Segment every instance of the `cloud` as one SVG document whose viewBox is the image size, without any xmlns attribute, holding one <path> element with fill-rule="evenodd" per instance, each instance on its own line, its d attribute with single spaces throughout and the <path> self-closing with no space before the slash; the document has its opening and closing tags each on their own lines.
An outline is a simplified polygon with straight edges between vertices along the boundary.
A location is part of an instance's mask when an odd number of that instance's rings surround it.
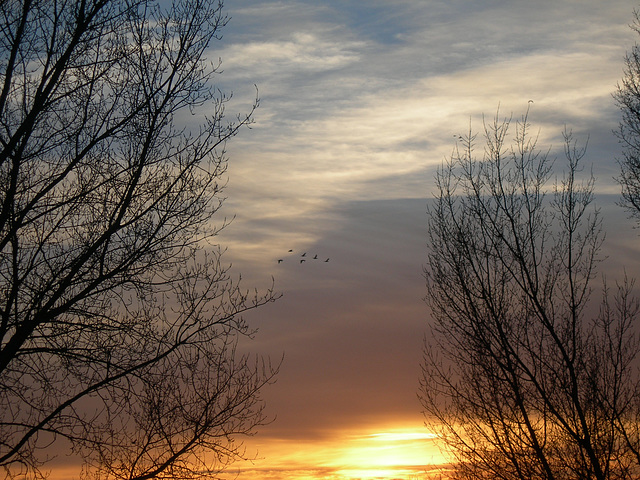
<svg viewBox="0 0 640 480">
<path fill-rule="evenodd" d="M 590 138 L 586 165 L 594 164 L 600 190 L 615 191 L 617 141 L 612 133 L 618 116 L 611 94 L 621 73 L 625 47 L 635 39 L 626 24 L 630 18 L 627 2 L 544 2 L 393 2 L 370 2 L 370 11 L 358 2 L 246 2 L 231 11 L 233 28 L 223 42 L 224 76 L 237 92 L 237 112 L 253 100 L 252 82 L 257 82 L 262 102 L 251 131 L 244 131 L 227 147 L 231 158 L 228 211 L 239 215 L 228 238 L 247 258 L 272 260 L 283 248 L 312 244 L 328 226 L 340 221 L 332 210 L 343 201 L 424 197 L 431 193 L 433 171 L 453 150 L 456 135 L 470 127 L 480 133 L 483 115 L 492 118 L 500 104 L 500 114 L 518 119 L 530 105 L 533 127 L 540 130 L 540 147 L 553 146 L 560 157 L 564 126 L 573 130 L 580 144 Z M 376 26 L 385 32 L 379 36 L 374 35 Z"/>
<path fill-rule="evenodd" d="M 314 33 L 294 32 L 289 39 L 281 41 L 266 41 L 232 45 L 223 52 L 225 57 L 231 59 L 226 62 L 227 68 L 238 71 L 240 66 L 249 74 L 264 77 L 270 76 L 284 71 L 289 75 L 335 69 L 341 67 L 357 60 L 355 49 L 337 42 L 329 41 Z"/>
<path fill-rule="evenodd" d="M 472 117 L 474 131 L 482 130 L 482 113 L 492 117 L 500 104 L 501 115 L 520 117 L 527 109 L 529 99 L 533 99 L 531 119 L 541 130 L 541 143 L 559 145 L 560 136 L 565 124 L 586 135 L 586 127 L 596 127 L 610 132 L 615 125 L 612 120 L 615 109 L 610 95 L 615 78 L 610 73 L 613 66 L 606 55 L 595 52 L 590 54 L 538 55 L 508 59 L 449 75 L 438 75 L 422 78 L 390 92 L 366 92 L 359 95 L 358 102 L 335 110 L 328 104 L 326 115 L 313 116 L 281 130 L 276 126 L 259 124 L 254 131 L 255 138 L 243 145 L 247 160 L 238 167 L 237 174 L 251 184 L 251 191 L 258 193 L 261 189 L 253 180 L 257 166 L 266 167 L 259 179 L 269 191 L 280 190 L 281 196 L 321 200 L 349 197 L 359 199 L 416 197 L 424 193 L 424 189 L 416 190 L 414 185 L 408 184 L 372 191 L 366 187 L 372 182 L 389 177 L 410 177 L 438 164 L 450 153 L 454 144 L 453 134 L 464 132 Z"/>
</svg>

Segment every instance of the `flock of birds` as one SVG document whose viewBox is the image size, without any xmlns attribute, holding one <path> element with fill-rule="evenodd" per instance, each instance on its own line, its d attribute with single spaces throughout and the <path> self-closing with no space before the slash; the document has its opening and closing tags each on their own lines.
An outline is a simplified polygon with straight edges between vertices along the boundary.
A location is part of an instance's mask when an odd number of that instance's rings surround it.
<svg viewBox="0 0 640 480">
<path fill-rule="evenodd" d="M 307 252 L 305 252 L 300 255 L 299 263 L 301 264 L 304 263 L 307 259 L 318 260 L 318 254 L 316 254 L 312 257 L 307 257 Z M 279 264 L 285 261 L 283 258 L 280 258 L 277 262 Z M 288 253 L 292 255 L 293 251 L 291 248 L 289 251 L 288 249 Z M 327 259 L 323 261 L 326 262 L 324 263 L 329 262 L 330 258 L 326 258 Z"/>
</svg>

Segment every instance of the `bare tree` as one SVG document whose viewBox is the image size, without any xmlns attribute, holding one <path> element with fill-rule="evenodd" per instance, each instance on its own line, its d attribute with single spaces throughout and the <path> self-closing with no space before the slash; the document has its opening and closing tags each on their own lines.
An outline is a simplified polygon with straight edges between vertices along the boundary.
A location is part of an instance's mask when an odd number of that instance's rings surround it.
<svg viewBox="0 0 640 480">
<path fill-rule="evenodd" d="M 229 98 L 212 87 L 212 78 L 220 69 L 204 57 L 226 21 L 221 2 L 205 0 L 177 0 L 172 3 L 145 0 L 5 0 L 0 11 L 0 460 L 6 478 L 39 478 L 52 453 L 67 450 L 83 458 L 87 478 L 208 478 L 243 453 L 236 437 L 250 432 L 264 421 L 260 391 L 278 370 L 262 360 L 253 360 L 235 349 L 239 337 L 253 334 L 240 314 L 274 299 L 273 292 L 247 294 L 233 279 L 211 240 L 217 231 L 211 219 L 220 206 L 226 161 L 224 143 L 251 120 L 253 111 L 228 122 L 223 111 Z"/>
<path fill-rule="evenodd" d="M 593 207 L 594 178 L 583 173 L 580 162 L 585 152 L 565 133 L 565 173 L 554 182 L 549 151 L 538 150 L 526 116 L 516 124 L 513 144 L 507 142 L 512 122 L 497 118 L 485 127 L 485 153 L 478 159 L 474 151 L 476 136 L 471 132 L 461 137 L 450 159 L 443 165 L 436 176 L 437 193 L 434 205 L 429 210 L 429 253 L 425 272 L 427 283 L 427 300 L 432 312 L 431 338 L 426 340 L 420 394 L 427 425 L 438 432 L 454 464 L 455 479 L 631 479 L 640 476 L 638 429 L 638 303 L 632 295 L 633 282 L 625 280 L 612 290 L 603 285 L 601 298 L 592 291 L 603 238 L 598 210 Z"/>
<path fill-rule="evenodd" d="M 613 96 L 621 112 L 622 116 L 616 133 L 623 147 L 623 155 L 620 161 L 621 173 L 618 179 L 622 187 L 623 204 L 635 219 L 640 223 L 640 48 L 637 44 L 630 51 L 625 58 L 625 67 L 623 77 Z M 638 11 L 634 11 L 634 20 L 631 27 L 635 32 L 640 34 L 640 15 Z"/>
</svg>

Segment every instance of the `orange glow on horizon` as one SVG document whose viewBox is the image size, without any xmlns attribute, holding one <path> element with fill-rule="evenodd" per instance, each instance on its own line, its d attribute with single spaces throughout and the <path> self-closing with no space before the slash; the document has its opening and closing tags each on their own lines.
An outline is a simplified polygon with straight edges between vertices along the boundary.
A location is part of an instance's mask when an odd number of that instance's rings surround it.
<svg viewBox="0 0 640 480">
<path fill-rule="evenodd" d="M 236 462 L 220 474 L 220 479 L 231 480 L 433 480 L 446 478 L 447 462 L 437 446 L 438 436 L 423 429 L 407 427 L 392 428 L 385 424 L 377 428 L 347 429 L 335 431 L 317 440 L 274 438 L 265 438 L 258 442 L 247 442 L 246 455 L 255 459 Z M 65 457 L 57 461 L 51 472 L 51 480 L 78 478 L 79 464 Z"/>
<path fill-rule="evenodd" d="M 346 478 L 415 478 L 416 470 L 425 469 L 430 465 L 446 463 L 435 443 L 437 435 L 427 432 L 421 432 L 414 429 L 394 429 L 362 435 L 355 435 L 341 447 L 341 454 L 332 466 L 346 466 L 337 471 Z M 399 477 L 402 473 L 408 477 Z"/>
<path fill-rule="evenodd" d="M 438 448 L 436 434 L 408 427 L 390 428 L 386 426 L 381 428 L 368 428 L 363 431 L 346 430 L 336 432 L 328 438 L 315 441 L 301 442 L 295 439 L 266 440 L 256 446 L 260 458 L 249 463 L 236 464 L 229 470 L 230 478 L 260 480 L 317 480 L 360 480 L 370 479 L 419 480 L 437 478 L 434 474 L 448 463 Z"/>
</svg>

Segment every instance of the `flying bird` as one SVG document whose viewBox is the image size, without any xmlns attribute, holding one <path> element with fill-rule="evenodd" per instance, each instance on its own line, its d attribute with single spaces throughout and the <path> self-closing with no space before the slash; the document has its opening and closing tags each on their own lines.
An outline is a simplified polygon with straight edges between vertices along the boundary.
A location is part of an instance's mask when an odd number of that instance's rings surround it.
<svg viewBox="0 0 640 480">
<path fill-rule="evenodd" d="M 278 259 L 278 263 L 284 262 L 283 261 L 283 259 Z"/>
<path fill-rule="evenodd" d="M 325 261 L 326 262 L 324 263 L 329 262 L 329 258 L 328 257 Z"/>
<path fill-rule="evenodd" d="M 301 263 L 305 262 L 305 259 L 301 259 L 300 262 Z"/>
<path fill-rule="evenodd" d="M 294 251 L 291 249 L 288 250 L 289 254 L 290 253 Z"/>
<path fill-rule="evenodd" d="M 317 253 L 313 258 L 313 259 L 317 259 L 318 257 Z"/>
<path fill-rule="evenodd" d="M 301 257 L 305 257 L 306 256 L 306 252 L 304 252 L 301 256 Z"/>
</svg>

